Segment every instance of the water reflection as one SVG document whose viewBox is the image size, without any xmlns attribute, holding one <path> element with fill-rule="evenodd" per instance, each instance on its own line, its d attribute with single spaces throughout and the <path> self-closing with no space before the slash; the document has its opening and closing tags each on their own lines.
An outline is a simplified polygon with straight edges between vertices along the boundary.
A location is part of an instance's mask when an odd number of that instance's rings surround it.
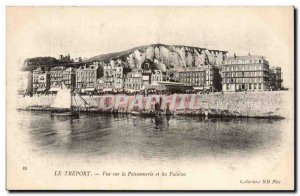
<svg viewBox="0 0 300 196">
<path fill-rule="evenodd" d="M 285 120 L 259 119 L 237 119 L 221 118 L 215 119 L 193 116 L 195 117 L 177 116 L 142 116 L 120 115 L 86 114 L 82 114 L 79 119 L 55 119 L 51 118 L 49 113 L 45 112 L 26 112 L 20 112 L 21 117 L 18 124 L 23 133 L 29 136 L 27 141 L 30 147 L 41 154 L 51 153 L 52 154 L 90 156 L 104 157 L 109 156 L 128 157 L 132 156 L 139 157 L 146 159 L 157 159 L 161 160 L 174 159 L 182 157 L 200 158 L 211 156 L 248 156 L 252 153 L 257 153 L 270 150 L 280 143 L 281 135 L 280 128 Z"/>
</svg>

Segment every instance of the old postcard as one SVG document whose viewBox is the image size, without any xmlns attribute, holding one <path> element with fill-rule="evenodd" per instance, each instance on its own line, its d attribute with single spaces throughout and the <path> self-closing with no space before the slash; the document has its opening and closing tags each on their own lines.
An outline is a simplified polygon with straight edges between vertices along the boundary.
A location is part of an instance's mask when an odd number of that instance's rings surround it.
<svg viewBox="0 0 300 196">
<path fill-rule="evenodd" d="M 7 74 L 7 124 L 6 137 L 7 145 L 7 190 L 14 190 L 294 190 L 294 11 L 294 7 L 7 7 Z"/>
</svg>

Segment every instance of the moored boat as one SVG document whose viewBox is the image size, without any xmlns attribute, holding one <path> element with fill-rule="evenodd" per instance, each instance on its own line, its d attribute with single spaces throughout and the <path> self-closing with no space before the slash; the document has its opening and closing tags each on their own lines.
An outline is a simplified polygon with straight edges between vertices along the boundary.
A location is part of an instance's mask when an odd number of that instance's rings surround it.
<svg viewBox="0 0 300 196">
<path fill-rule="evenodd" d="M 69 89 L 63 84 L 62 84 L 60 89 L 58 91 L 55 99 L 54 100 L 52 105 L 51 106 L 51 116 L 62 117 L 66 117 L 79 118 L 80 114 L 80 110 L 74 110 L 75 107 L 79 108 L 78 104 L 80 100 L 83 104 L 84 106 L 88 105 L 86 101 L 77 93 Z M 76 100 L 75 97 L 79 97 L 79 100 Z"/>
</svg>

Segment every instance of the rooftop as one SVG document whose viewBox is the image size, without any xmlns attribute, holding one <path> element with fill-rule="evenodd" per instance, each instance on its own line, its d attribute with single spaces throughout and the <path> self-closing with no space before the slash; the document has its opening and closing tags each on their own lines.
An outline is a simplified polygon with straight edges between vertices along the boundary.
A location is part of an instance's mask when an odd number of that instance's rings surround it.
<svg viewBox="0 0 300 196">
<path fill-rule="evenodd" d="M 105 83 L 106 79 L 105 77 L 102 77 L 97 79 L 97 83 Z"/>
<path fill-rule="evenodd" d="M 216 66 L 209 65 L 205 65 L 201 67 L 191 67 L 181 68 L 177 71 L 179 72 L 183 72 L 196 71 L 204 71 L 208 68 L 219 68 Z"/>
<path fill-rule="evenodd" d="M 86 65 L 86 64 L 83 66 L 81 66 L 77 69 L 82 70 L 94 70 L 98 69 L 99 66 L 97 65 L 91 64 L 93 65 Z"/>
<path fill-rule="evenodd" d="M 41 67 L 36 68 L 34 71 L 33 69 L 33 73 L 43 73 L 43 71 Z"/>
<path fill-rule="evenodd" d="M 248 55 L 246 56 L 230 56 L 226 59 L 227 61 L 230 60 L 264 60 L 264 57 L 263 56 L 255 55 Z"/>
<path fill-rule="evenodd" d="M 70 67 L 68 68 L 67 68 L 62 72 L 65 73 L 75 72 L 76 69 L 71 67 Z"/>
<path fill-rule="evenodd" d="M 51 68 L 50 72 L 51 71 L 62 71 L 66 68 L 63 66 L 58 66 Z"/>
</svg>

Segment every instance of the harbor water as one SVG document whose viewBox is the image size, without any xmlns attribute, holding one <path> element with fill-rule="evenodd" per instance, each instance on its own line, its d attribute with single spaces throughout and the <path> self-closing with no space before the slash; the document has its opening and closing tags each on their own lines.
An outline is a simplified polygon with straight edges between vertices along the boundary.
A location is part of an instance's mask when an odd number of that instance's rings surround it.
<svg viewBox="0 0 300 196">
<path fill-rule="evenodd" d="M 207 118 L 196 116 L 192 117 L 186 116 L 149 116 L 110 114 L 81 114 L 79 119 L 62 118 L 64 119 L 50 117 L 50 112 L 24 111 L 18 111 L 18 115 L 17 124 L 19 128 L 17 133 L 27 145 L 28 150 L 40 156 L 59 156 L 63 157 L 74 156 L 83 159 L 99 159 L 114 158 L 118 159 L 133 158 L 141 160 L 153 160 L 157 161 L 187 159 L 200 159 L 210 157 L 245 157 L 266 152 L 272 153 L 279 149 L 281 143 L 283 131 L 282 127 L 287 120 L 283 119 L 278 120 L 272 119 L 240 118 Z"/>
</svg>

